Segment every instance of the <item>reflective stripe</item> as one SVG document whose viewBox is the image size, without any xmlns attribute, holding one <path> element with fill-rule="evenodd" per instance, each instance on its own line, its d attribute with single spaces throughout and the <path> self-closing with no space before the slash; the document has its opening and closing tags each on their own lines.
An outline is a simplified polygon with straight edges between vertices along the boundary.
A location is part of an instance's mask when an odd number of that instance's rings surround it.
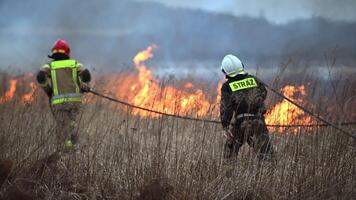
<svg viewBox="0 0 356 200">
<path fill-rule="evenodd" d="M 52 69 L 51 70 L 51 77 L 52 83 L 53 93 L 54 95 L 58 95 L 59 94 L 58 89 L 57 79 L 56 74 L 56 70 Z"/>
<path fill-rule="evenodd" d="M 52 53 L 65 53 L 65 50 L 60 49 L 58 50 L 53 50 Z"/>
<path fill-rule="evenodd" d="M 251 117 L 258 116 L 256 114 L 244 113 L 240 114 L 235 117 L 236 120 L 242 118 L 247 117 Z"/>
<path fill-rule="evenodd" d="M 236 81 L 229 83 L 229 85 L 231 89 L 233 92 L 246 89 L 250 88 L 254 88 L 258 86 L 257 85 L 256 80 L 252 77 L 248 77 L 250 78 L 246 78 L 242 80 Z"/>
<path fill-rule="evenodd" d="M 80 98 L 81 96 L 81 94 L 75 93 L 70 93 L 68 94 L 63 94 L 57 95 L 52 97 L 52 100 L 56 99 L 67 98 Z"/>
<path fill-rule="evenodd" d="M 75 84 L 76 93 L 80 93 L 80 89 L 78 83 L 78 75 L 77 68 L 72 68 L 72 77 L 73 81 Z"/>
<path fill-rule="evenodd" d="M 47 81 L 46 82 L 41 84 L 42 83 L 38 83 L 39 86 L 43 88 L 43 87 L 47 87 L 49 85 Z"/>
<path fill-rule="evenodd" d="M 69 68 L 74 68 L 78 67 L 76 65 L 76 60 L 58 60 L 60 61 L 55 61 L 51 62 L 51 69 L 55 69 L 56 71 L 56 69 Z"/>
<path fill-rule="evenodd" d="M 72 69 L 72 78 L 74 82 L 75 86 L 75 91 L 76 93 L 80 93 L 80 89 L 79 87 L 77 77 L 78 79 L 77 65 L 77 61 L 75 60 L 58 60 L 50 63 L 51 73 L 52 85 L 53 91 L 53 95 L 58 97 L 59 93 L 57 77 L 57 71 L 55 70 L 68 68 Z"/>
<path fill-rule="evenodd" d="M 53 99 L 51 100 L 51 104 L 54 105 L 67 102 L 81 102 L 81 98 L 61 98 L 57 99 Z"/>
<path fill-rule="evenodd" d="M 50 69 L 50 65 L 46 64 L 41 67 L 44 69 Z"/>
<path fill-rule="evenodd" d="M 83 67 L 83 64 L 82 64 L 78 62 L 77 63 L 77 68 L 79 68 Z"/>
<path fill-rule="evenodd" d="M 244 68 L 242 68 L 238 70 L 233 72 L 228 73 L 227 75 L 231 77 L 234 77 L 239 74 L 244 74 Z"/>
</svg>

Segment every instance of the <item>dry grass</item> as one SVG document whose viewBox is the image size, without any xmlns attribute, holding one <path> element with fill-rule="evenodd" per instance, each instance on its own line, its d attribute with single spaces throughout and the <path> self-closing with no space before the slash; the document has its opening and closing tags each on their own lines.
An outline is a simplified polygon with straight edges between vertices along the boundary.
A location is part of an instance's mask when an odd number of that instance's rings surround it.
<svg viewBox="0 0 356 200">
<path fill-rule="evenodd" d="M 356 183 L 356 149 L 352 145 L 352 140 L 330 128 L 300 129 L 298 134 L 271 134 L 277 153 L 273 162 L 259 162 L 252 150 L 244 145 L 239 156 L 229 165 L 223 164 L 222 153 L 223 138 L 220 125 L 195 122 L 164 117 L 156 119 L 141 119 L 130 114 L 117 106 L 106 101 L 99 100 L 94 104 L 87 105 L 80 123 L 81 152 L 59 155 L 54 153 L 53 119 L 45 103 L 36 103 L 24 105 L 14 101 L 0 106 L 0 160 L 0 176 L 2 184 L 0 190 L 0 198 L 7 199 L 353 199 L 356 195 L 355 187 Z M 355 127 L 348 127 L 350 131 Z"/>
</svg>

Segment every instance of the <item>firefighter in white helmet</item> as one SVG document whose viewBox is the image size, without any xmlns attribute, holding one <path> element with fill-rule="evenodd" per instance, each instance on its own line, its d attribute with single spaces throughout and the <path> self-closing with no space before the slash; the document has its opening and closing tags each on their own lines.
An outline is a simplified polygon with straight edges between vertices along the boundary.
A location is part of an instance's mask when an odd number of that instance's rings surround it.
<svg viewBox="0 0 356 200">
<path fill-rule="evenodd" d="M 246 142 L 256 150 L 260 159 L 264 159 L 269 157 L 273 150 L 268 133 L 264 118 L 266 111 L 264 103 L 267 93 L 266 87 L 255 77 L 245 72 L 244 66 L 240 59 L 233 55 L 229 54 L 224 57 L 221 64 L 221 70 L 226 76 L 226 82 L 222 85 L 221 92 L 221 98 L 220 115 L 221 121 L 224 131 L 224 135 L 226 138 L 226 142 L 224 148 L 224 158 L 228 159 L 232 157 L 233 153 L 237 155 L 242 145 Z"/>
</svg>

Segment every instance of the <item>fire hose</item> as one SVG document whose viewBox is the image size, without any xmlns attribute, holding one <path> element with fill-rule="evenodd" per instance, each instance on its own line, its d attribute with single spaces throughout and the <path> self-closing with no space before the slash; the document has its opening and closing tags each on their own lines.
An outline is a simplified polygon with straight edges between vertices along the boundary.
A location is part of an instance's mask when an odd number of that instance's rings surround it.
<svg viewBox="0 0 356 200">
<path fill-rule="evenodd" d="M 296 106 L 302 110 L 306 113 L 314 117 L 320 121 L 324 123 L 325 124 L 319 124 L 297 125 L 284 125 L 272 124 L 268 124 L 265 126 L 272 127 L 302 127 L 329 126 L 354 139 L 356 139 L 356 136 L 343 129 L 321 117 L 318 115 L 310 111 L 301 105 L 295 102 L 268 85 L 262 82 L 261 83 L 263 84 L 274 93 L 278 96 L 286 100 Z M 221 123 L 220 121 L 216 120 L 204 119 L 178 115 L 172 114 L 167 113 L 139 106 L 120 100 L 100 93 L 89 88 L 88 92 L 108 100 L 133 108 L 153 113 L 170 117 L 189 120 L 194 121 L 198 121 L 210 123 L 217 123 L 215 124 Z M 343 122 L 345 123 L 340 123 L 340 125 L 355 125 L 356 123 L 356 122 Z"/>
</svg>

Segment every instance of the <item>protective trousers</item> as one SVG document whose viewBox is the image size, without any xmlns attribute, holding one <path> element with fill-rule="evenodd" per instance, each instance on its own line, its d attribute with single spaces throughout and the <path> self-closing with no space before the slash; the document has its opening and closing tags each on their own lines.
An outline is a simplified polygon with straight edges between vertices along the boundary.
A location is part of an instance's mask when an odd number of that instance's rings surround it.
<svg viewBox="0 0 356 200">
<path fill-rule="evenodd" d="M 77 143 L 78 139 L 78 125 L 81 109 L 81 104 L 76 102 L 68 102 L 60 104 L 50 106 L 55 120 L 56 121 L 55 134 L 57 138 L 57 150 L 60 151 L 64 149 L 68 143 L 68 141 L 70 145 L 73 144 Z"/>
<path fill-rule="evenodd" d="M 237 121 L 232 127 L 231 132 L 234 137 L 234 141 L 227 140 L 224 147 L 224 158 L 231 158 L 232 154 L 235 152 L 237 156 L 240 149 L 242 145 L 246 142 L 248 143 L 250 147 L 253 147 L 255 151 L 258 155 L 259 159 L 263 160 L 273 153 L 273 150 L 269 135 L 268 134 L 268 130 L 265 123 L 263 118 L 244 118 Z"/>
</svg>

